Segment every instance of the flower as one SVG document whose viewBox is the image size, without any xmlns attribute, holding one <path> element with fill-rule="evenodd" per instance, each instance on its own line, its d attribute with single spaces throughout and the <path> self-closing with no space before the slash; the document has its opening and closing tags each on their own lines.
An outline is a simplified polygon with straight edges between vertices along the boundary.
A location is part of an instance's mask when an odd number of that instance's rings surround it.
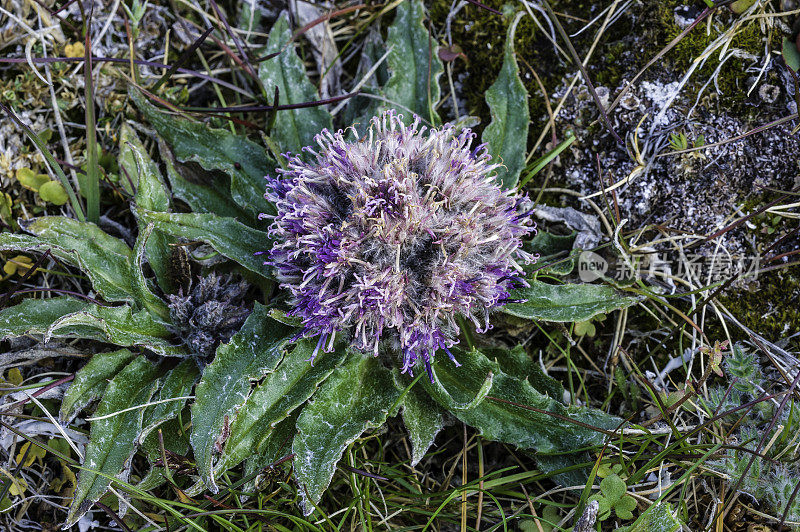
<svg viewBox="0 0 800 532">
<path fill-rule="evenodd" d="M 177 294 L 168 294 L 171 323 L 170 329 L 193 354 L 207 358 L 212 356 L 221 342 L 227 342 L 240 329 L 250 312 L 242 303 L 248 287 L 246 282 L 235 282 L 229 277 L 212 274 L 203 277 L 184 295 L 182 287 Z"/>
<path fill-rule="evenodd" d="M 413 366 L 422 360 L 431 379 L 430 361 L 440 347 L 455 361 L 449 347 L 458 342 L 457 314 L 473 321 L 479 333 L 489 329 L 489 311 L 509 301 L 509 290 L 521 283 L 519 261 L 531 262 L 535 258 L 521 249 L 522 238 L 536 230 L 529 216 L 533 202 L 512 190 L 504 191 L 495 183 L 495 168 L 485 144 L 470 149 L 474 134 L 468 129 L 459 133 L 451 124 L 438 129 L 421 128 L 418 116 L 410 126 L 403 123 L 402 116 L 390 111 L 372 119 L 364 138 L 350 142 L 345 140 L 345 130 L 335 133 L 325 130 L 315 138 L 318 147 L 303 149 L 315 159 L 309 163 L 288 154 L 288 168 L 278 171 L 282 176 L 268 179 L 266 198 L 275 204 L 277 215 L 261 215 L 273 219 L 268 235 L 276 240 L 265 264 L 274 266 L 280 285 L 290 291 L 293 307 L 290 314 L 302 318 L 303 328 L 300 336 L 320 335 L 312 360 L 319 350 L 332 351 L 337 334 L 343 334 L 356 350 L 378 356 L 380 344 L 402 355 L 402 371 L 413 374 Z"/>
</svg>

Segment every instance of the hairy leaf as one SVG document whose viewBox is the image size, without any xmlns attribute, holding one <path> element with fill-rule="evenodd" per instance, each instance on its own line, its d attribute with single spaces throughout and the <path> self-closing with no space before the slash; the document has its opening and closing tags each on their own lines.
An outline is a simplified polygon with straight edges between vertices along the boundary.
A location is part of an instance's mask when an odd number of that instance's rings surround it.
<svg viewBox="0 0 800 532">
<path fill-rule="evenodd" d="M 86 448 L 86 453 L 83 466 L 78 478 L 78 483 L 64 528 L 74 525 L 107 490 L 111 482 L 108 477 L 115 477 L 127 466 L 134 452 L 134 443 L 141 429 L 144 408 L 139 408 L 91 422 L 90 441 Z M 100 417 L 133 407 L 147 403 L 155 390 L 158 369 L 143 357 L 138 357 L 129 364 L 112 379 L 93 417 Z"/>
<path fill-rule="evenodd" d="M 456 349 L 452 352 L 462 367 L 457 367 L 445 357 L 439 357 L 434 365 L 435 383 L 431 383 L 426 379 L 420 380 L 435 400 L 460 420 L 479 429 L 484 437 L 542 453 L 551 454 L 566 453 L 602 444 L 606 437 L 603 433 L 580 425 L 575 422 L 606 430 L 614 430 L 621 420 L 597 410 L 587 408 L 567 407 L 533 388 L 527 381 L 507 374 L 499 366 L 477 350 L 469 352 Z M 487 380 L 487 375 L 493 375 L 492 387 L 489 394 L 472 408 L 463 409 L 458 406 L 475 400 Z"/>
<path fill-rule="evenodd" d="M 283 349 L 294 329 L 268 318 L 266 307 L 257 304 L 239 332 L 226 344 L 220 345 L 212 363 L 208 365 L 195 391 L 196 399 L 192 407 L 192 425 L 191 442 L 200 475 L 206 486 L 214 492 L 218 491 L 214 478 L 212 467 L 215 445 L 226 424 L 233 421 L 236 409 L 244 403 L 250 390 L 251 382 L 274 370 L 283 355 Z"/>
<path fill-rule="evenodd" d="M 192 161 L 197 163 L 207 170 L 219 170 L 230 176 L 231 181 L 230 186 L 232 198 L 241 206 L 255 215 L 264 210 L 264 176 L 274 173 L 275 162 L 269 158 L 266 152 L 259 144 L 225 130 L 211 128 L 202 123 L 192 122 L 163 113 L 148 103 L 138 90 L 130 88 L 129 95 L 139 109 L 151 124 L 172 148 L 177 159 L 182 162 Z"/>
<path fill-rule="evenodd" d="M 119 133 L 120 137 L 119 149 L 120 153 L 118 161 L 121 169 L 135 186 L 135 199 L 137 204 L 149 210 L 166 211 L 170 206 L 170 197 L 159 171 L 156 163 L 151 159 L 144 146 L 136 134 L 127 123 L 123 123 Z"/>
<path fill-rule="evenodd" d="M 443 71 L 443 65 L 437 54 L 435 39 L 430 35 L 424 24 L 425 10 L 422 0 L 408 0 L 397 5 L 395 19 L 388 32 L 387 48 L 392 49 L 387 58 L 388 68 L 391 75 L 384 89 L 390 107 L 394 102 L 402 106 L 397 110 L 404 114 L 405 121 L 410 122 L 409 111 L 436 125 L 441 122 L 434 108 L 441 97 L 438 79 Z"/>
<path fill-rule="evenodd" d="M 125 348 L 114 352 L 100 353 L 93 355 L 87 364 L 77 372 L 62 400 L 59 417 L 61 422 L 65 425 L 71 423 L 75 416 L 92 401 L 103 395 L 109 381 L 136 356 Z"/>
<path fill-rule="evenodd" d="M 163 140 L 159 138 L 159 149 L 166 168 L 166 175 L 169 181 L 174 196 L 187 203 L 193 212 L 208 213 L 213 213 L 219 216 L 233 218 L 248 225 L 255 225 L 256 219 L 252 213 L 238 205 L 232 198 L 230 191 L 230 177 L 222 173 L 211 175 L 196 164 L 191 169 L 190 165 L 183 165 L 175 161 L 172 152 Z"/>
<path fill-rule="evenodd" d="M 536 457 L 537 466 L 542 472 L 547 475 L 555 482 L 563 486 L 576 486 L 585 485 L 589 479 L 589 473 L 593 464 L 592 458 L 588 452 L 584 451 L 575 453 L 551 455 L 539 454 Z"/>
<path fill-rule="evenodd" d="M 170 207 L 170 196 L 165 184 L 156 164 L 150 157 L 136 134 L 127 124 L 123 123 L 120 133 L 120 152 L 119 161 L 120 171 L 126 175 L 122 182 L 130 180 L 136 185 L 134 201 L 138 206 L 149 210 L 167 212 Z M 160 232 L 156 231 L 148 238 L 146 246 L 146 257 L 155 274 L 159 284 L 164 290 L 170 292 L 174 287 L 169 275 L 170 245 L 175 240 Z M 140 222 L 139 227 L 140 234 L 147 225 Z"/>
<path fill-rule="evenodd" d="M 186 356 L 185 351 L 180 347 L 172 345 L 168 340 L 171 335 L 162 322 L 157 320 L 146 310 L 135 311 L 129 306 L 108 307 L 81 301 L 71 297 L 57 297 L 44 299 L 26 299 L 16 305 L 0 311 L 0 338 L 16 337 L 28 334 L 41 335 L 46 342 L 51 338 L 79 338 L 92 339 L 112 343 L 123 347 L 140 346 L 145 347 L 158 354 L 166 356 Z"/>
<path fill-rule="evenodd" d="M 0 233 L 0 251 L 50 252 L 56 258 L 68 264 L 78 267 L 88 276 L 95 290 L 106 300 L 116 302 L 120 301 L 133 302 L 132 285 L 132 251 L 123 241 L 109 235 L 92 223 L 78 221 L 68 217 L 50 216 L 35 219 L 24 228 L 37 237 L 20 234 Z"/>
<path fill-rule="evenodd" d="M 185 356 L 187 352 L 182 348 L 171 344 L 168 340 L 171 336 L 163 322 L 157 320 L 146 310 L 134 311 L 128 306 L 109 307 L 91 304 L 60 317 L 54 321 L 43 333 L 45 342 L 54 337 L 92 339 L 109 342 L 123 347 L 140 346 L 145 347 L 158 354 L 165 356 Z"/>
<path fill-rule="evenodd" d="M 144 256 L 153 238 L 161 237 L 161 245 L 167 242 L 167 236 L 159 232 L 155 232 L 153 223 L 140 228 L 133 252 L 133 258 L 132 273 L 133 283 L 132 290 L 135 295 L 137 303 L 163 320 L 169 319 L 169 311 L 166 303 L 153 292 L 151 284 L 144 274 L 143 267 Z M 168 276 L 166 261 L 164 275 Z M 169 261 L 168 254 L 163 260 Z"/>
<path fill-rule="evenodd" d="M 53 297 L 55 298 L 40 299 L 26 298 L 16 305 L 0 310 L 0 339 L 22 336 L 27 334 L 44 335 L 53 323 L 64 316 L 91 308 L 90 304 L 71 297 Z"/>
<path fill-rule="evenodd" d="M 569 235 L 557 235 L 544 231 L 540 231 L 528 242 L 524 243 L 524 249 L 529 252 L 540 256 L 536 262 L 528 265 L 523 265 L 523 269 L 528 273 L 535 271 L 544 274 L 563 276 L 570 274 L 573 270 L 580 250 L 572 249 L 578 232 L 574 231 Z"/>
<path fill-rule="evenodd" d="M 137 209 L 137 216 L 141 219 L 153 224 L 155 228 L 173 236 L 206 242 L 224 256 L 235 261 L 244 267 L 262 277 L 269 278 L 269 269 L 263 264 L 264 260 L 258 256 L 271 247 L 271 241 L 265 232 L 259 231 L 230 218 L 221 217 L 213 214 L 183 213 L 163 213 Z"/>
<path fill-rule="evenodd" d="M 290 455 L 292 440 L 297 431 L 297 418 L 302 408 L 298 408 L 274 427 L 258 445 L 252 449 L 244 463 L 245 476 L 250 476 L 262 469 L 269 468 L 280 459 Z M 255 489 L 255 482 L 243 489 Z"/>
<path fill-rule="evenodd" d="M 481 351 L 491 360 L 495 360 L 503 371 L 512 376 L 528 381 L 537 391 L 547 395 L 559 402 L 563 401 L 564 389 L 560 382 L 547 375 L 539 364 L 532 360 L 525 351 L 524 347 L 518 345 L 512 349 L 500 348 L 486 348 Z"/>
<path fill-rule="evenodd" d="M 502 308 L 503 312 L 520 317 L 535 320 L 558 322 L 572 322 L 585 321 L 599 314 L 628 307 L 636 302 L 636 298 L 622 295 L 611 286 L 591 284 L 574 284 L 552 285 L 536 280 L 529 280 L 530 287 L 518 289 L 512 292 L 511 298 L 526 300 L 522 303 L 511 303 Z"/>
<path fill-rule="evenodd" d="M 332 353 L 319 353 L 312 364 L 309 360 L 316 345 L 316 340 L 302 340 L 255 389 L 240 408 L 230 428 L 230 436 L 216 468 L 218 474 L 237 465 L 251 454 L 253 450 L 262 448 L 278 423 L 309 398 L 342 360 L 344 356 L 343 350 Z"/>
<path fill-rule="evenodd" d="M 148 434 L 165 422 L 178 416 L 188 399 L 177 399 L 189 396 L 195 384 L 200 379 L 200 369 L 193 357 L 182 361 L 166 375 L 160 389 L 153 401 L 168 401 L 149 407 L 145 414 L 142 431 L 138 438 L 140 443 L 146 438 Z"/>
<path fill-rule="evenodd" d="M 318 99 L 317 91 L 308 78 L 302 60 L 297 56 L 287 15 L 281 15 L 274 24 L 270 33 L 268 43 L 262 54 L 280 53 L 276 57 L 260 63 L 258 73 L 272 105 L 276 87 L 279 93 L 279 104 L 294 104 L 313 101 Z M 332 117 L 322 105 L 305 108 L 279 111 L 274 126 L 269 134 L 275 140 L 282 153 L 287 151 L 298 154 L 302 148 L 313 144 L 314 136 L 325 128 L 332 129 Z"/>
<path fill-rule="evenodd" d="M 337 368 L 323 384 L 310 403 L 302 411 L 297 421 L 298 433 L 293 442 L 295 477 L 301 488 L 303 512 L 309 516 L 333 477 L 335 468 L 347 446 L 354 441 L 367 429 L 381 426 L 386 420 L 393 405 L 400 395 L 400 391 L 395 387 L 390 371 L 384 367 L 377 358 L 352 354 L 344 365 Z"/>
<path fill-rule="evenodd" d="M 380 86 L 388 82 L 389 76 L 386 60 L 388 56 L 384 58 L 387 48 L 377 27 L 372 27 L 367 33 L 362 47 L 361 56 L 355 77 L 357 79 L 363 79 L 373 68 L 377 62 L 382 61 L 376 70 L 359 90 L 359 94 L 348 99 L 342 114 L 343 123 L 355 126 L 358 136 L 363 136 L 371 118 L 377 115 L 382 102 L 373 96 L 380 95 Z M 374 97 L 364 96 L 361 94 L 368 94 Z"/>
<path fill-rule="evenodd" d="M 504 166 L 497 169 L 497 181 L 500 186 L 507 189 L 515 186 L 524 167 L 527 150 L 527 141 L 530 118 L 528 104 L 528 94 L 519 76 L 519 71 L 514 53 L 514 34 L 516 26 L 516 21 L 509 26 L 504 52 L 504 59 L 498 78 L 486 93 L 485 97 L 492 119 L 482 134 L 482 141 L 488 143 L 488 149 L 494 160 L 501 162 Z"/>
<path fill-rule="evenodd" d="M 403 400 L 402 418 L 412 443 L 412 466 L 417 465 L 427 452 L 438 433 L 444 427 L 444 412 L 422 388 L 419 384 L 415 384 Z"/>
<path fill-rule="evenodd" d="M 674 515 L 670 504 L 661 502 L 651 505 L 627 530 L 627 532 L 675 532 L 681 529 L 683 525 L 679 519 Z"/>
</svg>

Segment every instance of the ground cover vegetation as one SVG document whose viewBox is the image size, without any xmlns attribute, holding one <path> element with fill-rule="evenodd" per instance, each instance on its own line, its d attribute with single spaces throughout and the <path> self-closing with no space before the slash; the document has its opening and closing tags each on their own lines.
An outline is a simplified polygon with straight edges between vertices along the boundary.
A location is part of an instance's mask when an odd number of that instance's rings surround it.
<svg viewBox="0 0 800 532">
<path fill-rule="evenodd" d="M 2 530 L 292 530 L 756 531 L 800 529 L 799 283 L 795 263 L 798 250 L 800 7 L 795 0 L 429 1 L 364 2 L 125 0 L 107 2 L 7 0 L 0 7 L 0 517 Z"/>
</svg>

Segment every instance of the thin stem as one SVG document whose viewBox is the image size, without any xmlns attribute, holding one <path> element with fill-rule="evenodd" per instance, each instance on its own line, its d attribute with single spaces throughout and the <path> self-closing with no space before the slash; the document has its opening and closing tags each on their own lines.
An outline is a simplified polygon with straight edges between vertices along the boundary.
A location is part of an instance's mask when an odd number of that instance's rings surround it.
<svg viewBox="0 0 800 532">
<path fill-rule="evenodd" d="M 91 50 L 92 43 L 88 30 L 85 41 L 85 60 L 84 64 L 85 86 L 86 145 L 87 149 L 87 169 L 86 186 L 82 193 L 86 197 L 87 221 L 94 223 L 99 223 L 100 197 L 97 145 L 95 113 L 93 95 L 92 61 Z"/>
</svg>

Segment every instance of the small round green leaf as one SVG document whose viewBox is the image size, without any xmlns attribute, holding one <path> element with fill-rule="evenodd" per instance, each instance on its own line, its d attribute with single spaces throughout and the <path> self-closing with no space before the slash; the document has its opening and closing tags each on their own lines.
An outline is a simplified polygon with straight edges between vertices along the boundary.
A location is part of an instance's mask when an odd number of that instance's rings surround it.
<svg viewBox="0 0 800 532">
<path fill-rule="evenodd" d="M 48 181 L 40 186 L 38 191 L 40 198 L 44 201 L 58 206 L 66 204 L 69 198 L 62 184 L 56 181 Z"/>
<path fill-rule="evenodd" d="M 600 490 L 606 498 L 608 498 L 610 502 L 615 503 L 624 495 L 627 489 L 625 482 L 616 474 L 612 474 L 604 479 L 600 484 Z"/>
<path fill-rule="evenodd" d="M 637 504 L 635 499 L 629 495 L 623 495 L 614 505 L 614 510 L 616 514 L 620 519 L 627 520 L 633 518 L 633 511 L 636 507 Z"/>
</svg>

